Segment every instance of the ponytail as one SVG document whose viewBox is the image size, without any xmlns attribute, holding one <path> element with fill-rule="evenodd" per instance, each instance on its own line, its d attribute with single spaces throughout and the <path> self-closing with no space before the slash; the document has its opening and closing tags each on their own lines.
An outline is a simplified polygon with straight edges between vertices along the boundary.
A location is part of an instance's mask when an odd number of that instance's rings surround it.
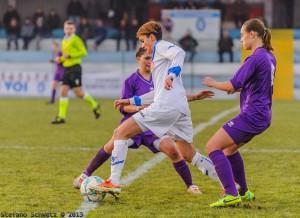
<svg viewBox="0 0 300 218">
<path fill-rule="evenodd" d="M 265 27 L 264 32 L 262 37 L 263 45 L 264 43 L 263 47 L 269 51 L 273 51 L 274 50 L 271 44 L 271 33 L 270 29 L 266 28 Z"/>
</svg>

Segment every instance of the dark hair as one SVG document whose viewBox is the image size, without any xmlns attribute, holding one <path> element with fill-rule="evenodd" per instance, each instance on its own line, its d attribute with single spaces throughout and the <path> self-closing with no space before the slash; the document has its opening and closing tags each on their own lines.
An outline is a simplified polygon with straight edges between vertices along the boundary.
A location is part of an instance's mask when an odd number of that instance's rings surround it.
<svg viewBox="0 0 300 218">
<path fill-rule="evenodd" d="M 263 22 L 260 20 L 256 18 L 254 18 L 246 21 L 243 25 L 243 27 L 244 25 L 247 32 L 248 32 L 252 31 L 257 32 L 258 36 L 261 37 L 264 45 L 262 46 L 265 48 L 269 51 L 273 51 L 274 50 L 271 44 L 271 33 L 270 29 L 266 28 Z"/>
<path fill-rule="evenodd" d="M 136 51 L 136 58 L 138 58 L 145 54 L 147 50 L 145 48 L 141 47 L 137 49 L 139 50 Z"/>
<path fill-rule="evenodd" d="M 150 21 L 144 24 L 138 29 L 137 34 L 136 33 L 137 38 L 143 35 L 150 36 L 151 34 L 155 35 L 155 36 L 157 40 L 161 40 L 162 38 L 162 30 L 161 26 L 158 22 L 154 21 Z"/>
</svg>

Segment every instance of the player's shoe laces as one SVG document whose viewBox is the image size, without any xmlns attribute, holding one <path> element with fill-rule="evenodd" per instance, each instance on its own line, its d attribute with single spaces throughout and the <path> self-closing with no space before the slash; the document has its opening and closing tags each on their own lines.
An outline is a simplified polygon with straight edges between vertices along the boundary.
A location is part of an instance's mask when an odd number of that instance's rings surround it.
<svg viewBox="0 0 300 218">
<path fill-rule="evenodd" d="M 255 196 L 253 192 L 252 194 L 252 192 L 248 190 L 244 195 L 241 195 L 242 202 L 243 201 L 254 201 L 255 200 Z"/>
<path fill-rule="evenodd" d="M 198 195 L 202 194 L 202 193 L 197 185 L 192 185 L 188 187 L 187 192 L 194 195 Z"/>
<path fill-rule="evenodd" d="M 100 104 L 97 104 L 96 108 L 94 110 L 93 108 L 93 112 L 96 120 L 97 119 L 101 116 L 101 109 Z"/>
<path fill-rule="evenodd" d="M 66 123 L 65 119 L 61 118 L 57 116 L 55 118 L 51 123 L 52 124 L 65 124 Z"/>
<path fill-rule="evenodd" d="M 83 173 L 82 174 L 73 180 L 73 187 L 77 189 L 80 189 L 81 185 L 85 178 L 86 179 L 88 176 Z"/>
<path fill-rule="evenodd" d="M 208 206 L 213 207 L 225 207 L 238 206 L 241 202 L 242 201 L 240 196 L 239 195 L 237 196 L 229 195 L 225 195 L 224 197 L 220 199 L 216 202 L 213 203 Z"/>
</svg>

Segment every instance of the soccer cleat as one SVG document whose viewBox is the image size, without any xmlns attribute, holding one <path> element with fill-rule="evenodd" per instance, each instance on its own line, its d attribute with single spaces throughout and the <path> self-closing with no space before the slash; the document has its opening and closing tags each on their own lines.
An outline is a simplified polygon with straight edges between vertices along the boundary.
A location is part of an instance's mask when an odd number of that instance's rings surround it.
<svg viewBox="0 0 300 218">
<path fill-rule="evenodd" d="M 55 118 L 51 123 L 52 124 L 65 124 L 66 123 L 65 119 L 61 118 L 57 116 Z"/>
<path fill-rule="evenodd" d="M 213 203 L 208 206 L 213 207 L 231 207 L 238 206 L 241 202 L 241 198 L 238 194 L 238 196 L 229 195 L 225 195 L 224 197 L 220 199 L 216 202 Z"/>
<path fill-rule="evenodd" d="M 244 195 L 241 195 L 241 200 L 244 201 L 254 201 L 255 200 L 255 196 L 253 192 L 252 194 L 252 192 L 248 190 Z"/>
<path fill-rule="evenodd" d="M 197 185 L 192 185 L 188 187 L 187 192 L 194 195 L 198 195 L 202 194 L 202 193 Z"/>
<path fill-rule="evenodd" d="M 86 174 L 82 173 L 82 174 L 73 180 L 73 187 L 77 189 L 80 189 L 81 185 L 85 178 L 86 179 L 88 176 Z"/>
<path fill-rule="evenodd" d="M 120 194 L 121 190 L 121 186 L 116 184 L 114 184 L 110 181 L 112 180 L 105 180 L 105 181 L 98 186 L 97 186 L 95 190 L 101 193 L 105 192 L 113 195 L 116 194 Z"/>
<path fill-rule="evenodd" d="M 101 116 L 101 109 L 100 104 L 97 104 L 96 108 L 94 110 L 93 108 L 93 112 L 96 120 L 97 119 Z"/>
</svg>

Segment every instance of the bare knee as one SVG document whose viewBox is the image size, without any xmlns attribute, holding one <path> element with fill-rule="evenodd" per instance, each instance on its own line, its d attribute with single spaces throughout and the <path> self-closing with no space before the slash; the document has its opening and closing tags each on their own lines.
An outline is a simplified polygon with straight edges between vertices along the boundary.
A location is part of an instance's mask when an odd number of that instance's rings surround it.
<svg viewBox="0 0 300 218">
<path fill-rule="evenodd" d="M 174 162 L 181 160 L 179 159 L 183 159 L 182 157 L 175 147 L 172 147 L 171 149 L 170 147 L 167 154 L 170 159 Z"/>
</svg>

